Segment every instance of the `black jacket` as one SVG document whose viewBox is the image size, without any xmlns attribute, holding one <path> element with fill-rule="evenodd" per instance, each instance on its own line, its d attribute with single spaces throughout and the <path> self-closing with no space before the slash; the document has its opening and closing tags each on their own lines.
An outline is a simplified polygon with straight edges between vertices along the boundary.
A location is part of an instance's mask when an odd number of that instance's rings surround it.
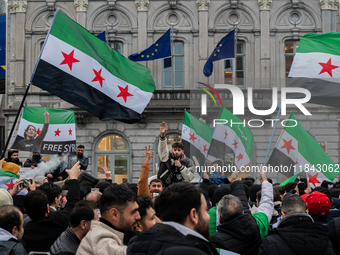
<svg viewBox="0 0 340 255">
<path fill-rule="evenodd" d="M 254 217 L 247 213 L 245 213 L 226 223 L 217 227 L 217 232 L 211 236 L 211 243 L 215 245 L 217 248 L 221 248 L 230 251 L 244 255 L 257 254 L 262 241 L 260 235 L 259 228 Z"/>
<path fill-rule="evenodd" d="M 46 162 L 45 161 L 41 159 L 41 155 L 37 157 L 33 156 L 32 157 L 27 159 L 24 164 L 24 167 L 31 167 L 33 164 L 33 166 L 37 167 L 38 164 L 42 162 Z"/>
<path fill-rule="evenodd" d="M 56 168 L 52 170 L 51 174 L 53 175 L 53 181 L 59 181 L 58 177 L 62 177 L 62 180 L 64 180 L 68 177 L 68 173 L 65 171 L 67 168 L 67 164 L 65 161 L 61 161 Z M 47 176 L 48 172 L 47 173 L 46 171 L 45 176 Z"/>
<path fill-rule="evenodd" d="M 69 180 L 69 187 L 67 197 L 67 203 L 64 209 L 60 211 L 51 211 L 47 218 L 38 219 L 28 222 L 24 228 L 23 244 L 27 252 L 34 251 L 49 251 L 51 246 L 55 241 L 66 229 L 69 225 L 69 216 L 76 202 L 79 201 L 80 195 L 80 188 L 78 180 Z"/>
<path fill-rule="evenodd" d="M 337 255 L 340 255 L 340 217 L 337 217 L 332 220 L 327 224 L 327 228 L 329 232 L 330 239 L 333 245 L 333 247 Z"/>
<path fill-rule="evenodd" d="M 127 255 L 153 255 L 158 253 L 163 254 L 168 248 L 173 247 L 191 247 L 199 252 L 200 251 L 206 254 L 217 255 L 218 253 L 212 244 L 205 240 L 200 238 L 193 235 L 184 235 L 173 227 L 167 224 L 157 223 L 156 225 L 134 237 L 129 243 L 127 251 Z"/>
<path fill-rule="evenodd" d="M 307 214 L 293 214 L 281 220 L 278 225 L 269 235 L 265 237 L 259 251 L 259 255 L 265 254 L 288 255 L 329 255 L 334 254 L 332 245 L 328 236 L 328 232 L 325 226 L 316 222 L 314 223 L 312 218 Z"/>
<path fill-rule="evenodd" d="M 12 238 L 7 241 L 0 241 L 0 254 L 3 255 L 27 255 L 27 254 L 23 246 L 19 241 L 14 239 L 15 238 Z"/>
<path fill-rule="evenodd" d="M 75 255 L 79 246 L 80 242 L 80 240 L 70 228 L 67 228 L 58 238 L 53 244 L 50 249 L 50 251 L 51 255 Z"/>
</svg>

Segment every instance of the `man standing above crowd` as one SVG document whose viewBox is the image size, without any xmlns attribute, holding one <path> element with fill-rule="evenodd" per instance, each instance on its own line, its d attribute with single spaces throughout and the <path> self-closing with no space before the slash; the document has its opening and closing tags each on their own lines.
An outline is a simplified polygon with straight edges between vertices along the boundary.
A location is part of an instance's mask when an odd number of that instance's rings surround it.
<svg viewBox="0 0 340 255">
<path fill-rule="evenodd" d="M 42 158 L 42 157 L 39 152 L 33 152 L 33 156 L 25 161 L 24 166 L 25 167 L 31 167 L 33 169 L 38 166 L 41 162 L 45 162 Z"/>
<path fill-rule="evenodd" d="M 11 150 L 11 148 L 9 148 L 7 149 L 8 153 L 8 158 L 4 161 L 9 162 L 11 162 L 16 164 L 20 166 L 22 166 L 22 162 L 19 159 L 19 151 L 17 150 Z"/>
<path fill-rule="evenodd" d="M 84 156 L 84 147 L 83 145 L 79 145 L 77 148 L 77 161 L 81 162 L 80 163 L 80 169 L 85 171 L 87 169 L 88 165 L 88 158 Z"/>
<path fill-rule="evenodd" d="M 205 254 L 218 254 L 217 250 L 209 241 L 209 216 L 207 212 L 207 204 L 201 190 L 190 183 L 183 182 L 173 184 L 164 190 L 156 199 L 157 207 L 159 210 L 160 218 L 163 222 L 156 224 L 147 230 L 140 233 L 129 242 L 127 255 L 132 255 L 136 254 L 143 255 L 165 254 L 169 249 L 176 248 L 180 249 L 187 248 L 191 251 L 187 254 L 201 254 L 202 251 Z"/>
<path fill-rule="evenodd" d="M 77 252 L 78 255 L 96 255 L 109 254 L 122 255 L 126 254 L 127 246 L 123 244 L 125 235 L 129 236 L 134 232 L 138 220 L 140 220 L 140 215 L 138 211 L 138 205 L 134 193 L 127 186 L 115 184 L 112 184 L 104 190 L 100 200 L 100 207 L 101 217 L 99 221 L 93 221 L 90 230 L 81 242 Z"/>
<path fill-rule="evenodd" d="M 162 121 L 160 128 L 160 136 L 158 150 L 159 157 L 161 161 L 159 171 L 156 177 L 161 180 L 166 187 L 173 183 L 180 182 L 184 180 L 189 182 L 194 179 L 194 164 L 190 159 L 186 157 L 183 150 L 185 146 L 180 142 L 173 143 L 171 152 L 168 151 L 167 145 L 167 141 L 165 136 L 166 128 L 166 123 Z"/>
</svg>

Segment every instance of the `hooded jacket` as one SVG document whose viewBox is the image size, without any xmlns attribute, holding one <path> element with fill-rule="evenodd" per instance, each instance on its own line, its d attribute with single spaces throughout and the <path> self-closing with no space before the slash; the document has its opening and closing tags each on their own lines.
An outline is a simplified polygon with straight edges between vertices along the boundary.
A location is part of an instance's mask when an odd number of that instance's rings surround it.
<svg viewBox="0 0 340 255">
<path fill-rule="evenodd" d="M 18 239 L 14 237 L 14 236 L 4 229 L 0 228 L 0 254 L 3 255 L 27 255 L 27 254 L 23 246 L 18 240 Z"/>
<path fill-rule="evenodd" d="M 313 221 L 312 217 L 307 214 L 294 214 L 286 217 L 279 222 L 278 227 L 273 230 L 267 237 L 265 237 L 258 253 L 260 255 L 265 254 L 288 255 L 329 255 L 334 254 L 333 248 L 328 235 L 326 227 L 319 223 Z"/>
<path fill-rule="evenodd" d="M 171 222 L 166 222 L 158 223 L 149 229 L 139 234 L 132 239 L 131 240 L 128 246 L 127 255 L 147 255 L 162 254 L 171 247 L 190 247 L 195 250 L 196 250 L 198 254 L 201 250 L 205 254 L 215 255 L 219 255 L 217 251 L 211 243 L 198 233 L 178 223 L 169 221 Z"/>
</svg>

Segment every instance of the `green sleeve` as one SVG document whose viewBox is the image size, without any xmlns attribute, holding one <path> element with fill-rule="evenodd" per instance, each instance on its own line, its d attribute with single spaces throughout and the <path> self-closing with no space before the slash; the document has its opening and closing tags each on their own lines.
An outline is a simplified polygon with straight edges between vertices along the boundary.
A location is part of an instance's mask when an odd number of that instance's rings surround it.
<svg viewBox="0 0 340 255">
<path fill-rule="evenodd" d="M 217 214 L 217 210 L 216 206 L 212 207 L 208 212 L 209 216 L 210 216 L 209 227 L 210 236 L 212 236 L 216 231 L 217 225 L 216 227 Z"/>
<path fill-rule="evenodd" d="M 268 234 L 268 232 L 269 223 L 267 215 L 261 212 L 257 212 L 259 213 L 252 214 L 252 215 L 255 219 L 259 228 L 261 238 L 263 241 L 264 237 Z"/>
</svg>

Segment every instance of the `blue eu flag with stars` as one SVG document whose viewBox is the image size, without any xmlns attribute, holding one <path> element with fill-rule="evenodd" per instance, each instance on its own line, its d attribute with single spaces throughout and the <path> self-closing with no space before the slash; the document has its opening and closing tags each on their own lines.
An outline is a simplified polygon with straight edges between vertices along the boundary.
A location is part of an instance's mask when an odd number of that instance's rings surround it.
<svg viewBox="0 0 340 255">
<path fill-rule="evenodd" d="M 133 54 L 128 57 L 131 60 L 136 62 L 141 61 L 149 61 L 162 58 L 170 57 L 171 55 L 171 41 L 170 28 L 166 33 L 161 36 L 157 41 L 148 48 L 142 51 Z"/>
<path fill-rule="evenodd" d="M 235 30 L 234 30 L 230 32 L 224 37 L 223 37 L 217 45 L 207 61 L 204 67 L 203 72 L 206 77 L 212 76 L 211 75 L 213 71 L 213 62 L 219 60 L 223 59 L 234 58 L 235 56 Z"/>
</svg>

